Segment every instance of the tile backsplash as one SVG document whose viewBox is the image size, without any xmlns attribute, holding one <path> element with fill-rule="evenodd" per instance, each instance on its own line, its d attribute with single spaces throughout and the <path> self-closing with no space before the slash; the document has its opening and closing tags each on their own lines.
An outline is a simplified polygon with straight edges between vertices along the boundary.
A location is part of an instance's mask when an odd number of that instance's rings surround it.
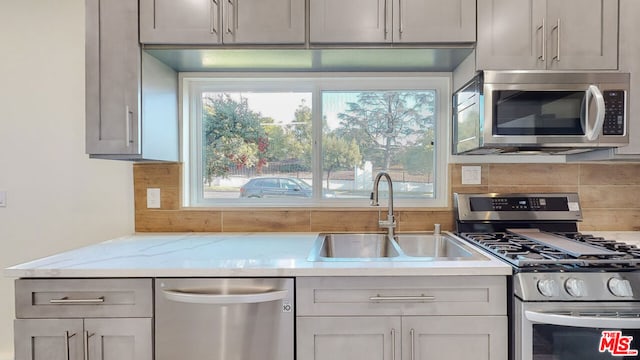
<svg viewBox="0 0 640 360">
<path fill-rule="evenodd" d="M 134 165 L 134 176 L 136 232 L 175 232 L 202 231 L 210 232 L 305 231 L 378 231 L 377 221 L 379 212 L 375 209 L 359 208 L 287 208 L 181 208 L 181 163 L 140 163 Z M 471 193 L 476 192 L 579 192 L 584 220 L 579 225 L 580 231 L 615 230 L 640 230 L 640 163 L 589 163 L 585 164 L 482 164 L 481 184 L 475 185 L 462 185 L 461 177 L 462 164 L 449 164 L 449 182 L 450 196 L 455 192 Z M 399 225 L 397 231 L 419 231 L 432 230 L 435 223 L 441 224 L 443 230 L 452 230 L 454 226 L 453 211 L 451 205 L 447 208 L 401 208 L 395 210 Z M 146 188 L 161 188 L 161 209 L 146 209 Z"/>
</svg>

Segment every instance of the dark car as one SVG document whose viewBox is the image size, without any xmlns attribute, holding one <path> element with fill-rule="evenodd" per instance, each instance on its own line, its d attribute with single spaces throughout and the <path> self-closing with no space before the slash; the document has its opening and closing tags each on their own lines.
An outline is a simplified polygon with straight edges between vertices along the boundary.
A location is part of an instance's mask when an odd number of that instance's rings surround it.
<svg viewBox="0 0 640 360">
<path fill-rule="evenodd" d="M 300 179 L 288 177 L 261 177 L 251 179 L 243 186 L 240 189 L 240 197 L 247 198 L 289 197 L 301 197 L 308 198 L 312 197 L 312 187 L 308 184 Z"/>
</svg>

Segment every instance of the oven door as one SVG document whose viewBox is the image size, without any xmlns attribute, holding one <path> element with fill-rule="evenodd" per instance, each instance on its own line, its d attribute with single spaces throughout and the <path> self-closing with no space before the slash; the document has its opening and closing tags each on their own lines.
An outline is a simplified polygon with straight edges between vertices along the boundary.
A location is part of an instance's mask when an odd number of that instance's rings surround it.
<svg viewBox="0 0 640 360">
<path fill-rule="evenodd" d="M 636 359 L 640 358 L 640 303 L 580 303 L 576 302 L 554 303 L 524 303 L 517 300 L 514 314 L 516 331 L 514 348 L 516 360 L 559 360 Z"/>
<path fill-rule="evenodd" d="M 574 84 L 562 86 L 551 84 L 484 84 L 485 105 L 485 116 L 484 141 L 485 145 L 499 145 L 530 146 L 547 144 L 556 146 L 581 144 L 588 145 L 597 144 L 604 124 L 605 114 L 605 103 L 603 94 L 597 86 L 588 84 Z"/>
</svg>

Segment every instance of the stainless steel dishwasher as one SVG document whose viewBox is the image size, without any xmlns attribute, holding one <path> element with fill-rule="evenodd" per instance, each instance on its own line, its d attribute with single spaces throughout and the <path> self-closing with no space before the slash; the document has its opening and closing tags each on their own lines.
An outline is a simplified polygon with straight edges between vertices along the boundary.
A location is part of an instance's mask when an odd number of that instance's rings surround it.
<svg viewBox="0 0 640 360">
<path fill-rule="evenodd" d="M 294 279 L 288 278 L 158 278 L 155 285 L 155 360 L 294 360 Z"/>
</svg>

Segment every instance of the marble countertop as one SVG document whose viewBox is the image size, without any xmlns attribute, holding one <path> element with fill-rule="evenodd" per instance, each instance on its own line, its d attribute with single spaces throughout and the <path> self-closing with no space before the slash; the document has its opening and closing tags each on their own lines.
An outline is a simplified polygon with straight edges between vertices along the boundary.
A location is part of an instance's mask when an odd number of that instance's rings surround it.
<svg viewBox="0 0 640 360">
<path fill-rule="evenodd" d="M 3 270 L 6 277 L 41 277 L 45 278 L 68 277 L 200 277 L 271 276 L 275 277 L 296 276 L 414 276 L 437 275 L 509 275 L 512 268 L 501 261 L 490 257 L 480 260 L 458 261 L 348 261 L 316 262 L 307 260 L 318 233 L 172 233 L 168 234 L 140 233 L 99 243 L 13 266 Z"/>
</svg>

